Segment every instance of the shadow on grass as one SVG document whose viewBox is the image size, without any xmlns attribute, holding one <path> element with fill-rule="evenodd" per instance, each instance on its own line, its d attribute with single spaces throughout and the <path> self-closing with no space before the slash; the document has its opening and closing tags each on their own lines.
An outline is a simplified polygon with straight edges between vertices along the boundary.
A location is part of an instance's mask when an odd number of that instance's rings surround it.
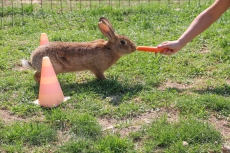
<svg viewBox="0 0 230 153">
<path fill-rule="evenodd" d="M 71 97 L 77 94 L 89 95 L 89 96 L 97 94 L 98 95 L 103 99 L 108 98 L 111 104 L 113 105 L 117 105 L 121 104 L 124 99 L 130 99 L 136 95 L 143 89 L 143 85 L 139 84 L 132 84 L 125 82 L 121 82 L 121 83 L 116 80 L 109 79 L 103 80 L 99 80 L 93 79 L 95 80 L 88 81 L 84 83 L 69 83 L 59 82 L 62 90 L 65 96 L 69 96 Z M 37 94 L 39 94 L 39 84 L 35 84 L 28 89 L 28 90 L 32 91 Z"/>
<path fill-rule="evenodd" d="M 172 87 L 168 87 L 163 90 L 167 90 L 172 92 L 177 91 L 175 92 L 181 93 L 189 91 L 202 95 L 207 94 L 214 94 L 225 97 L 230 97 L 230 85 L 224 84 L 222 85 L 221 85 L 217 87 L 209 87 L 201 89 L 195 90 L 192 88 L 186 88 Z"/>
<path fill-rule="evenodd" d="M 134 96 L 143 89 L 143 86 L 139 84 L 130 84 L 123 82 L 125 83 L 120 83 L 116 80 L 111 80 L 107 79 L 102 81 L 96 80 L 88 81 L 88 82 L 80 84 L 76 83 L 68 84 L 62 84 L 61 86 L 64 93 L 65 91 L 65 95 L 71 96 L 78 93 L 79 94 L 95 94 L 95 93 L 99 95 L 104 99 L 105 98 L 110 98 L 110 100 L 111 104 L 116 105 L 118 105 L 123 102 L 121 101 L 125 98 L 128 99 L 133 97 Z"/>
<path fill-rule="evenodd" d="M 222 85 L 218 87 L 213 88 L 207 87 L 206 89 L 198 90 L 194 90 L 193 92 L 200 94 L 210 94 L 208 93 L 219 95 L 225 97 L 229 97 L 230 95 L 230 86 L 225 84 L 223 85 Z"/>
</svg>

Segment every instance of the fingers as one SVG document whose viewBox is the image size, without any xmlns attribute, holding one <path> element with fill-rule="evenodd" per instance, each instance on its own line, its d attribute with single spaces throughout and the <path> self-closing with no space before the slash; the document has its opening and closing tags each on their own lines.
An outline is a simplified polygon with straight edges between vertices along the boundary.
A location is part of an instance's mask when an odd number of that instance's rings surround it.
<svg viewBox="0 0 230 153">
<path fill-rule="evenodd" d="M 178 41 L 166 41 L 157 46 L 159 48 L 164 48 L 164 51 L 160 52 L 162 54 L 167 55 L 171 55 L 175 53 L 181 49 L 180 44 L 179 46 Z"/>
<path fill-rule="evenodd" d="M 157 46 L 159 48 L 169 48 L 169 42 L 165 41 L 167 42 L 164 42 Z"/>
<path fill-rule="evenodd" d="M 166 48 L 164 51 L 160 52 L 160 54 L 169 55 L 171 55 L 175 53 L 176 52 L 171 49 Z"/>
<path fill-rule="evenodd" d="M 173 55 L 171 54 L 175 53 L 171 47 L 170 49 L 170 45 L 168 41 L 164 42 L 157 46 L 159 48 L 166 48 L 161 52 L 160 53 L 160 54 L 169 55 Z"/>
</svg>

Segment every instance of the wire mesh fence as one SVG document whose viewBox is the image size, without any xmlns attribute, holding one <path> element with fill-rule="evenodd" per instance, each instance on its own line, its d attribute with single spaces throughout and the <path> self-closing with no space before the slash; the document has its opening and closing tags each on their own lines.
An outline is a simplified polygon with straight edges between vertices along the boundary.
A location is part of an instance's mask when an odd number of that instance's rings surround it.
<svg viewBox="0 0 230 153">
<path fill-rule="evenodd" d="M 10 20 L 11 24 L 12 25 L 14 25 L 14 20 L 16 16 L 20 16 L 20 17 L 23 22 L 23 16 L 32 14 L 35 12 L 41 11 L 42 12 L 51 11 L 55 13 L 63 13 L 71 11 L 75 11 L 85 9 L 94 9 L 104 7 L 114 7 L 118 8 L 125 7 L 130 7 L 142 5 L 148 5 L 155 4 L 172 6 L 173 5 L 177 7 L 179 7 L 183 4 L 184 5 L 188 5 L 188 6 L 192 4 L 201 5 L 204 3 L 210 3 L 214 0 L 1 0 L 0 17 L 1 15 L 1 27 L 3 27 L 3 22 L 6 20 Z"/>
<path fill-rule="evenodd" d="M 66 11 L 71 11 L 80 9 L 91 8 L 101 7 L 105 6 L 120 7 L 126 6 L 131 7 L 135 5 L 148 4 L 148 3 L 169 4 L 167 5 L 174 4 L 178 4 L 178 5 L 186 3 L 189 5 L 194 1 L 199 5 L 203 3 L 211 2 L 213 0 L 1 0 L 1 16 L 5 15 L 4 14 L 4 8 L 9 7 L 11 7 L 11 9 L 20 9 L 22 14 L 24 13 L 25 9 L 25 7 L 32 6 L 30 7 L 41 8 L 39 9 L 44 8 L 52 10 L 57 10 L 61 12 Z"/>
</svg>

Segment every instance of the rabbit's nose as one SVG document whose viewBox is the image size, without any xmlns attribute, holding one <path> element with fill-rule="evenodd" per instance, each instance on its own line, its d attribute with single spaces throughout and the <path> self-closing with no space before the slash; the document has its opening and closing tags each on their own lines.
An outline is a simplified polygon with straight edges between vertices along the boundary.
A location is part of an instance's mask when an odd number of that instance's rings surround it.
<svg viewBox="0 0 230 153">
<path fill-rule="evenodd" d="M 132 47 L 135 51 L 136 49 L 136 45 L 134 44 L 133 43 Z"/>
</svg>

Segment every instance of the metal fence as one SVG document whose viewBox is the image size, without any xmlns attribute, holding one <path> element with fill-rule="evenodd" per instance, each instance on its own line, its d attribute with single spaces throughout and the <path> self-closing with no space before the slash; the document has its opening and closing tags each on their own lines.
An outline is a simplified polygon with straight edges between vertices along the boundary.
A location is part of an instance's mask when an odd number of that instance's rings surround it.
<svg viewBox="0 0 230 153">
<path fill-rule="evenodd" d="M 18 9 L 20 9 L 22 14 L 26 11 L 25 10 L 24 8 L 29 6 L 33 7 L 33 11 L 35 9 L 44 8 L 55 11 L 58 10 L 59 12 L 76 10 L 84 8 L 91 8 L 107 6 L 116 7 L 121 7 L 125 6 L 130 7 L 135 5 L 139 5 L 149 3 L 167 4 L 168 5 L 175 4 L 179 4 L 178 5 L 186 3 L 189 5 L 195 2 L 199 5 L 203 3 L 205 3 L 213 1 L 214 0 L 1 0 L 1 16 L 2 16 L 7 13 L 4 13 L 4 8 L 8 7 L 8 11 L 11 7 L 11 10 Z"/>
<path fill-rule="evenodd" d="M 33 14 L 34 12 L 43 11 L 41 12 L 51 11 L 55 13 L 60 13 L 60 14 L 71 11 L 75 11 L 85 9 L 91 9 L 105 7 L 114 7 L 118 8 L 123 7 L 130 7 L 149 4 L 155 4 L 173 6 L 180 7 L 183 3 L 183 7 L 185 5 L 192 5 L 194 4 L 198 6 L 203 4 L 206 3 L 210 3 L 214 1 L 215 0 L 1 0 L 0 16 L 1 16 L 1 29 L 4 25 L 4 23 L 8 23 L 8 25 L 14 25 L 14 20 L 16 16 L 22 19 L 23 21 L 23 16 Z"/>
</svg>

